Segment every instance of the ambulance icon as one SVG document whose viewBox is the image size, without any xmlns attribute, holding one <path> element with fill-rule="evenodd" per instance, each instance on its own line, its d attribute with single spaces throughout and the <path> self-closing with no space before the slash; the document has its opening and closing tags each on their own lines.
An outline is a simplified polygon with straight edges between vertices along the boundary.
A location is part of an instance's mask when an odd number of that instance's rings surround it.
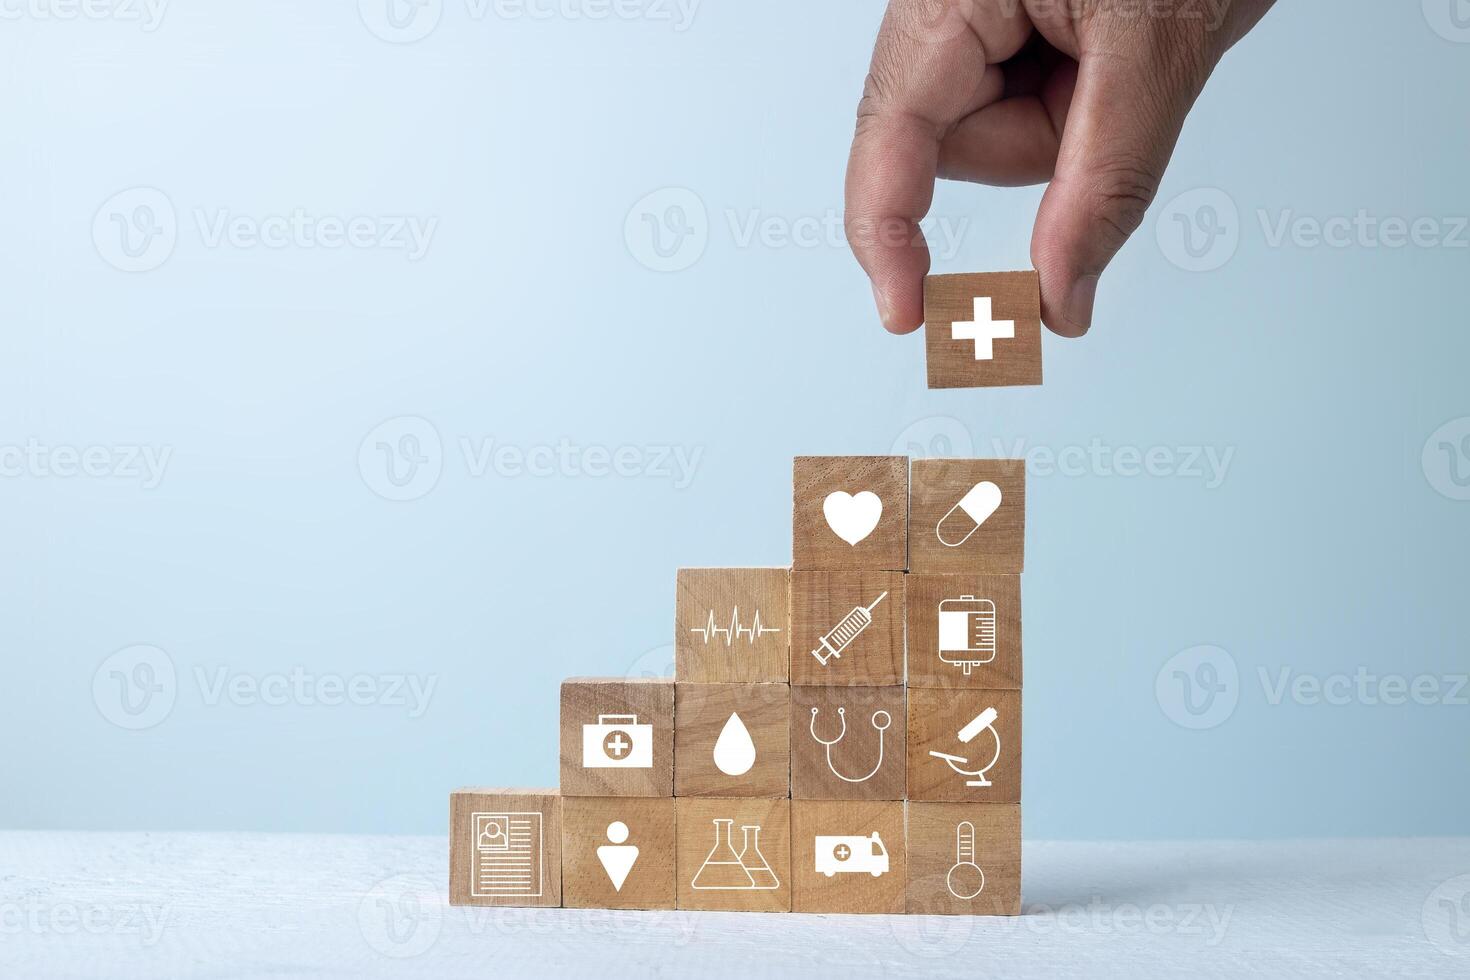
<svg viewBox="0 0 1470 980">
<path fill-rule="evenodd" d="M 815 871 L 829 878 L 840 872 L 854 873 L 866 872 L 876 879 L 889 871 L 889 855 L 878 833 L 874 831 L 869 837 L 855 836 L 816 836 L 815 841 Z"/>
</svg>

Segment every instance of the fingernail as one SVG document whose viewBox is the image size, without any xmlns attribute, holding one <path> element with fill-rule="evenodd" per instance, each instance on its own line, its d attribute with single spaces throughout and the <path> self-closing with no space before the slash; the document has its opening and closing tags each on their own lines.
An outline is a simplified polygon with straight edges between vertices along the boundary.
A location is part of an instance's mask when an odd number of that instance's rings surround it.
<svg viewBox="0 0 1470 980">
<path fill-rule="evenodd" d="M 1071 323 L 1085 330 L 1090 328 L 1093 317 L 1096 295 L 1100 277 L 1096 275 L 1089 275 L 1081 278 L 1072 287 L 1068 297 L 1065 313 Z"/>
<path fill-rule="evenodd" d="M 874 301 L 881 321 L 885 329 L 892 330 L 892 315 L 891 308 L 885 297 L 876 284 L 873 284 L 872 289 Z"/>
</svg>

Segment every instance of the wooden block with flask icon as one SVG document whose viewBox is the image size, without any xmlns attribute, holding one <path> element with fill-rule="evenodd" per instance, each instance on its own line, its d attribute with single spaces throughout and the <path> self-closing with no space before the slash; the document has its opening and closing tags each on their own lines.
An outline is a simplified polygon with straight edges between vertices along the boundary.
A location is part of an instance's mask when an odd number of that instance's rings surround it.
<svg viewBox="0 0 1470 980">
<path fill-rule="evenodd" d="M 793 568 L 801 570 L 863 569 L 882 571 L 907 570 L 909 468 L 906 456 L 845 456 L 841 457 L 796 457 L 793 466 Z"/>
<path fill-rule="evenodd" d="M 904 654 L 904 573 L 897 572 L 863 571 L 794 571 L 791 576 L 791 684 L 796 685 L 833 685 L 888 686 L 903 684 Z"/>
<path fill-rule="evenodd" d="M 1042 384 L 1041 317 L 1038 274 L 1032 271 L 998 273 L 930 275 L 924 281 L 925 338 L 928 384 L 929 388 L 961 388 L 1036 385 Z"/>
<path fill-rule="evenodd" d="M 1021 786 L 1021 692 L 1017 690 L 908 689 L 907 780 L 909 800 L 963 802 L 1020 803 Z"/>
<path fill-rule="evenodd" d="M 735 797 L 788 797 L 790 793 L 790 758 L 789 741 L 790 687 L 785 684 L 691 684 L 680 682 L 675 685 L 674 795 L 681 797 L 708 796 Z"/>
<path fill-rule="evenodd" d="M 911 573 L 905 577 L 905 614 L 908 643 L 907 684 L 916 688 L 1019 689 L 1022 685 L 1022 632 L 1020 576 L 971 574 L 941 575 Z"/>
<path fill-rule="evenodd" d="M 675 609 L 675 674 L 677 681 L 697 683 L 744 683 L 787 682 L 789 667 L 789 570 L 784 568 L 684 568 L 677 571 Z"/>
<path fill-rule="evenodd" d="M 907 740 L 905 690 L 902 686 L 876 687 L 791 687 L 790 739 L 792 798 L 828 800 L 903 800 L 906 792 Z"/>
<path fill-rule="evenodd" d="M 947 459 L 915 460 L 912 466 L 909 537 L 912 572 L 956 574 L 1021 574 L 1024 563 L 1025 514 L 1025 462 L 1021 460 Z"/>
<path fill-rule="evenodd" d="M 911 914 L 1015 915 L 1021 912 L 1021 813 L 1019 804 L 911 802 L 907 806 L 907 876 L 905 910 Z"/>
<path fill-rule="evenodd" d="M 784 912 L 792 910 L 790 799 L 716 799 L 683 797 L 675 800 L 677 846 L 676 867 L 679 909 Z"/>
<path fill-rule="evenodd" d="M 562 800 L 556 789 L 460 788 L 450 794 L 449 858 L 450 874 L 449 900 L 451 905 L 536 907 L 559 907 L 562 903 L 562 879 L 561 834 Z"/>
<path fill-rule="evenodd" d="M 831 801 L 793 800 L 791 817 L 793 898 L 792 911 L 812 913 L 903 913 L 906 902 L 906 847 L 905 810 L 903 801 Z"/>
<path fill-rule="evenodd" d="M 676 902 L 675 856 L 676 848 L 674 798 L 589 798 L 567 797 L 562 800 L 562 881 L 564 905 L 569 908 L 673 909 Z"/>
<path fill-rule="evenodd" d="M 562 793 L 569 796 L 606 797 L 610 796 L 667 797 L 673 794 L 674 726 L 674 681 L 660 678 L 596 678 L 574 677 L 562 682 L 560 697 L 560 776 Z"/>
</svg>

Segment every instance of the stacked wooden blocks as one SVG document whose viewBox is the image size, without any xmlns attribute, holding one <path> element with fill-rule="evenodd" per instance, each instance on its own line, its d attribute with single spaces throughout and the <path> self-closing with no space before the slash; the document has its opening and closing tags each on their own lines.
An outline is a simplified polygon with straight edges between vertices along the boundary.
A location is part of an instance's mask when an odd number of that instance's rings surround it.
<svg viewBox="0 0 1470 980">
<path fill-rule="evenodd" d="M 794 462 L 793 568 L 681 569 L 676 578 L 675 679 L 572 678 L 561 686 L 561 791 L 462 789 L 451 795 L 451 900 L 453 904 L 863 913 L 1014 914 L 1020 910 L 1021 646 L 1020 578 L 1024 547 L 1024 467 L 1020 461 L 803 456 Z"/>
</svg>

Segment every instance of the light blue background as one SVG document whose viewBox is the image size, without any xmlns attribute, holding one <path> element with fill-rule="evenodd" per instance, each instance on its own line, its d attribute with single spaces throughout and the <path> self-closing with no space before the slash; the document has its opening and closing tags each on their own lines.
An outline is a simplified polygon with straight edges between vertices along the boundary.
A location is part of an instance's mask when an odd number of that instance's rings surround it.
<svg viewBox="0 0 1470 980">
<path fill-rule="evenodd" d="M 789 563 L 790 457 L 949 447 L 988 456 L 1024 449 L 1198 447 L 1234 454 L 1218 487 L 1199 477 L 1031 472 L 1025 593 L 1025 827 L 1031 837 L 1257 837 L 1465 832 L 1470 708 L 1460 704 L 1272 704 L 1265 673 L 1463 676 L 1470 504 L 1438 492 L 1420 452 L 1438 426 L 1467 415 L 1466 248 L 1271 245 L 1257 213 L 1450 219 L 1467 214 L 1469 45 L 1437 33 L 1417 3 L 1284 2 L 1224 64 L 1194 113 L 1156 209 L 1103 282 L 1097 328 L 1080 343 L 1047 336 L 1044 388 L 927 392 L 920 337 L 892 338 L 878 329 L 867 285 L 844 246 L 740 245 L 736 231 L 752 218 L 837 220 L 852 122 L 881 3 L 704 0 L 685 31 L 667 20 L 473 15 L 465 0 L 445 0 L 436 29 L 414 44 L 380 40 L 352 2 L 174 2 L 158 26 L 23 16 L 0 29 L 0 277 L 0 446 L 168 447 L 164 479 L 62 477 L 34 465 L 0 478 L 1 827 L 441 832 L 454 785 L 555 785 L 558 682 L 567 675 L 657 671 L 668 661 L 676 567 Z M 438 218 L 426 256 L 369 248 L 207 247 L 194 213 L 291 214 Z M 701 455 L 687 488 L 667 478 L 469 474 L 459 443 L 667 447 Z M 1024 267 L 1038 191 L 943 186 L 934 214 L 967 226 L 937 272 Z M 266 681 L 296 667 L 316 677 L 432 678 L 432 698 L 418 718 L 405 705 L 264 704 L 207 690 L 219 673 Z M 115 193 L 156 187 L 177 212 L 178 246 L 157 269 L 120 272 L 93 239 L 93 219 Z M 425 418 L 442 439 L 442 478 L 419 499 L 392 503 L 358 448 L 380 422 Z M 650 271 L 635 202 L 665 187 L 691 191 L 708 214 L 707 248 L 685 271 Z M 1217 188 L 1238 210 L 1238 251 L 1217 271 L 1184 272 L 1169 200 L 1198 188 Z M 139 643 L 164 652 L 177 680 L 157 724 L 126 731 L 104 660 Z M 1204 644 L 1221 647 L 1240 678 L 1209 728 L 1183 728 L 1169 658 Z"/>
</svg>

